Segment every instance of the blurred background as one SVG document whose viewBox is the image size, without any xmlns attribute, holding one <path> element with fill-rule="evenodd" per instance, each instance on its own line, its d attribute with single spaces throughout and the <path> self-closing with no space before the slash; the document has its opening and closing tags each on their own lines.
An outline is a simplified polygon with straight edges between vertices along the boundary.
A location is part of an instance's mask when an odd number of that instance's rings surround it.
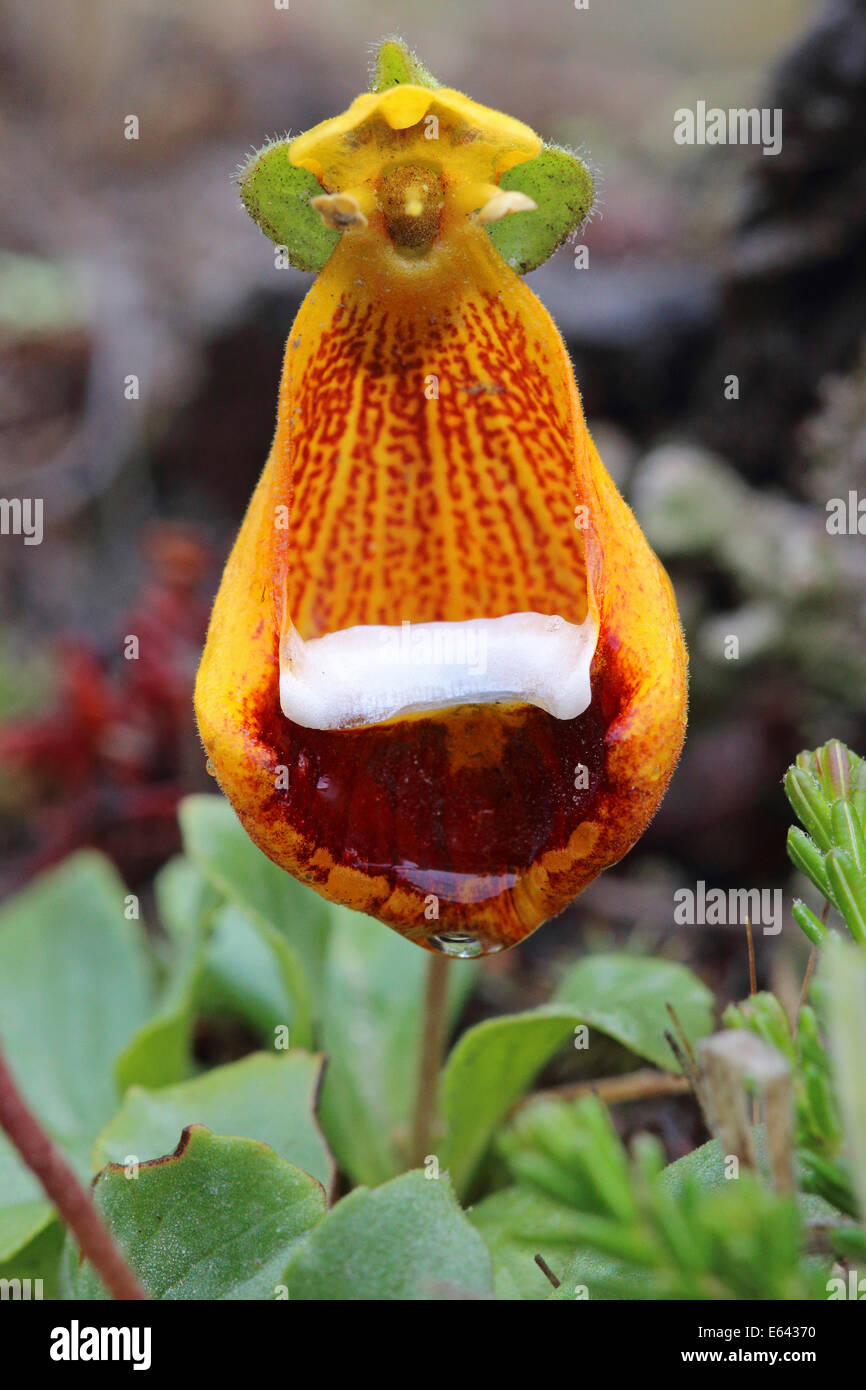
<svg viewBox="0 0 866 1390">
<path fill-rule="evenodd" d="M 240 0 L 4 0 L 0 15 L 0 496 L 44 498 L 43 544 L 0 535 L 0 820 L 4 893 L 83 843 L 109 852 L 133 889 L 146 895 L 153 871 L 178 848 L 175 804 L 187 790 L 210 789 L 189 702 L 209 604 L 223 561 L 270 445 L 283 342 L 309 277 L 275 267 L 271 245 L 241 211 L 231 173 L 265 137 L 299 131 L 341 110 L 366 86 L 371 44 L 398 31 L 442 80 L 583 152 L 598 173 L 599 207 L 578 241 L 589 249 L 589 269 L 578 270 L 568 246 L 529 279 L 566 335 L 599 449 L 673 576 L 692 654 L 692 712 L 686 752 L 656 823 L 627 861 L 598 880 L 564 917 L 485 970 L 476 1010 L 511 1008 L 543 998 L 562 959 L 610 943 L 690 960 L 726 1001 L 747 991 L 747 951 L 740 929 L 674 928 L 672 891 L 683 886 L 786 887 L 786 917 L 794 887 L 783 844 L 790 817 L 779 782 L 796 751 L 836 735 L 866 753 L 866 550 L 862 536 L 827 534 L 826 501 L 866 487 L 866 8 L 861 0 L 593 0 L 581 11 L 569 0 L 375 3 Z M 673 112 L 697 103 L 783 108 L 783 149 L 773 158 L 752 147 L 676 145 Z M 796 1000 L 807 954 L 788 918 L 783 938 L 757 937 L 759 980 Z M 124 659 L 127 635 L 139 636 L 139 660 Z M 139 139 L 124 138 L 127 116 L 138 116 Z M 739 638 L 739 659 L 725 658 L 727 636 Z M 725 398 L 729 376 L 738 377 L 739 398 Z"/>
</svg>

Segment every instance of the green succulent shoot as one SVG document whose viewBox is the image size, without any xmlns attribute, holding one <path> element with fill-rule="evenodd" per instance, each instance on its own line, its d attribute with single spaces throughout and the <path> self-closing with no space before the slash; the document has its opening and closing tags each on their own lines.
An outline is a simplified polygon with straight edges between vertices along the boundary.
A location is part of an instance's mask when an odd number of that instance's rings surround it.
<svg viewBox="0 0 866 1390">
<path fill-rule="evenodd" d="M 789 802 L 803 825 L 789 828 L 787 843 L 788 854 L 794 865 L 814 883 L 829 904 L 838 910 L 855 941 L 866 947 L 866 841 L 863 828 L 866 815 L 866 763 L 838 740 L 832 740 L 818 749 L 801 753 L 785 775 L 784 785 Z M 806 904 L 798 899 L 793 904 L 794 919 L 814 945 L 820 943 L 826 935 L 826 925 Z"/>
</svg>

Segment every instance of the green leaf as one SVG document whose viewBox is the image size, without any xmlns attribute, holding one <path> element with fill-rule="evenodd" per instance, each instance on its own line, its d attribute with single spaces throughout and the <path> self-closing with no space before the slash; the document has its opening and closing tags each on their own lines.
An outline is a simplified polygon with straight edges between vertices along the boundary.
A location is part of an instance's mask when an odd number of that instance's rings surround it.
<svg viewBox="0 0 866 1390">
<path fill-rule="evenodd" d="M 114 1058 L 146 1019 L 151 995 L 151 973 L 140 923 L 125 918 L 125 887 L 108 861 L 93 852 L 81 852 L 40 878 L 6 904 L 0 914 L 0 1037 L 12 1072 L 26 1099 L 82 1176 L 89 1176 L 89 1149 L 95 1135 L 117 1106 L 113 1074 Z M 52 1209 L 7 1142 L 0 1136 L 0 1259 L 8 1258 L 37 1235 L 51 1220 Z"/>
<path fill-rule="evenodd" d="M 580 1246 L 563 1273 L 560 1287 L 549 1295 L 550 1301 L 573 1301 L 578 1297 L 592 1301 L 654 1301 L 654 1287 L 651 1272 L 636 1269 L 629 1263 L 586 1246 Z"/>
<path fill-rule="evenodd" d="M 551 1097 L 537 1098 L 521 1110 L 498 1138 L 497 1146 L 516 1182 L 539 1189 L 548 1197 L 580 1211 L 589 1212 L 626 1224 L 636 1222 L 638 1215 L 627 1156 L 607 1109 L 595 1096 L 585 1096 L 573 1102 Z M 660 1158 L 657 1171 L 664 1166 Z"/>
<path fill-rule="evenodd" d="M 688 1040 L 693 1044 L 711 1032 L 713 1027 L 713 997 L 711 991 L 686 967 L 676 962 L 618 954 L 599 954 L 585 958 L 569 971 L 554 996 L 554 1004 L 573 1004 L 583 1021 L 618 1041 L 638 1055 L 669 1071 L 680 1071 L 664 1034 L 672 1028 L 668 1005 L 673 1008 Z"/>
<path fill-rule="evenodd" d="M 155 1087 L 173 1083 L 188 1075 L 192 1065 L 190 1048 L 193 1023 L 190 994 L 189 999 L 179 999 L 175 1006 L 144 1024 L 117 1060 L 115 1075 L 118 1090 L 121 1095 L 131 1085 Z"/>
<path fill-rule="evenodd" d="M 379 45 L 370 82 L 370 90 L 375 93 L 380 93 L 400 84 L 411 84 L 432 89 L 440 88 L 441 84 L 421 63 L 414 52 L 398 37 L 394 36 L 385 39 Z"/>
<path fill-rule="evenodd" d="M 674 1198 L 680 1197 L 689 1183 L 695 1183 L 704 1191 L 723 1190 L 733 1181 L 726 1176 L 726 1157 L 717 1140 L 710 1140 L 666 1167 L 660 1178 L 666 1191 Z M 797 1190 L 797 1204 L 803 1221 L 825 1223 L 838 1218 L 838 1213 L 827 1201 L 815 1194 Z M 769 1183 L 769 1163 L 767 1157 L 764 1125 L 754 1126 L 752 1131 L 757 1162 L 765 1181 Z M 798 1164 L 798 1182 L 802 1172 Z"/>
<path fill-rule="evenodd" d="M 563 1276 L 560 1289 L 551 1295 L 552 1301 L 574 1300 L 576 1286 L 586 1286 L 590 1300 L 635 1300 L 655 1297 L 652 1274 L 581 1245 L 575 1252 Z M 722 1195 L 736 1183 L 726 1177 L 726 1157 L 717 1141 L 711 1140 L 665 1168 L 658 1179 L 659 1195 L 668 1207 L 671 1202 L 683 1203 L 688 1191 Z M 828 1203 L 810 1194 L 798 1193 L 797 1204 L 802 1222 L 826 1222 L 838 1219 L 838 1215 Z M 766 1163 L 764 1133 L 761 1126 L 753 1131 L 758 1160 L 763 1169 Z M 681 1208 L 681 1216 L 686 1216 L 688 1205 Z"/>
<path fill-rule="evenodd" d="M 794 899 L 792 906 L 792 914 L 796 923 L 813 945 L 820 945 L 827 935 L 827 928 L 810 908 L 801 899 Z"/>
<path fill-rule="evenodd" d="M 592 1025 L 663 1068 L 679 1069 L 663 1034 L 671 1026 L 666 1004 L 672 1004 L 689 1039 L 692 1043 L 712 1030 L 712 994 L 684 965 L 613 954 L 588 957 L 568 973 L 551 1005 L 520 1014 L 488 1020 L 463 1034 L 448 1060 L 442 1081 L 442 1107 L 445 1124 L 443 1159 L 460 1194 L 465 1193 L 499 1122 L 577 1025 Z"/>
<path fill-rule="evenodd" d="M 372 1191 L 361 1187 L 342 1200 L 315 1230 L 309 1241 L 292 1259 L 285 1274 L 291 1299 L 310 1301 L 408 1301 L 452 1299 L 487 1299 L 493 1296 L 491 1259 L 483 1240 L 460 1209 L 446 1175 L 431 1180 L 413 1170 Z"/>
<path fill-rule="evenodd" d="M 834 849 L 826 854 L 825 865 L 834 900 L 838 906 L 854 939 L 862 945 L 866 945 L 866 883 L 858 873 L 851 857 L 842 850 Z"/>
<path fill-rule="evenodd" d="M 275 1029 L 282 1026 L 289 1027 L 292 1046 L 309 1047 L 312 1042 L 311 1002 L 308 982 L 294 952 L 283 935 L 267 922 L 253 917 L 231 903 L 216 912 L 196 993 L 196 1002 L 201 1012 L 209 1014 L 227 1012 L 248 1022 L 269 1045 L 273 1042 Z"/>
<path fill-rule="evenodd" d="M 53 1220 L 54 1208 L 45 1198 L 38 1182 L 24 1165 L 4 1134 L 0 1131 L 0 1261 L 7 1261 L 29 1244 Z"/>
<path fill-rule="evenodd" d="M 829 806 L 821 786 L 815 776 L 803 766 L 791 766 L 784 777 L 785 792 L 792 807 L 809 834 L 820 850 L 826 851 L 832 846 L 832 837 Z"/>
<path fill-rule="evenodd" d="M 428 957 L 424 951 L 373 919 L 344 908 L 334 908 L 323 1008 L 323 1047 L 329 1059 L 323 1087 L 321 1113 L 322 1125 L 339 1163 L 356 1182 L 376 1185 L 405 1167 L 399 1142 L 410 1117 L 416 1084 Z M 476 976 L 475 962 L 460 960 L 449 968 L 449 1019 L 453 1022 Z"/>
<path fill-rule="evenodd" d="M 127 1178 L 122 1167 L 110 1165 L 96 1179 L 93 1200 L 151 1297 L 163 1300 L 245 1300 L 274 1298 L 283 1284 L 282 1273 L 293 1251 L 323 1217 L 326 1203 L 322 1185 L 264 1145 L 251 1140 L 211 1135 L 204 1127 L 194 1126 L 186 1131 L 175 1153 L 142 1167 L 136 1179 Z M 64 1254 L 63 1291 L 67 1299 L 103 1299 L 108 1296 L 89 1263 L 79 1261 L 78 1251 L 69 1237 Z"/>
<path fill-rule="evenodd" d="M 840 1255 L 850 1263 L 857 1265 L 861 1269 L 866 1266 L 866 1233 L 862 1228 L 851 1226 L 841 1226 L 829 1232 L 828 1237 L 835 1253 Z"/>
<path fill-rule="evenodd" d="M 469 1219 L 485 1240 L 493 1261 L 495 1295 L 500 1300 L 545 1300 L 551 1295 L 551 1284 L 535 1262 L 535 1255 L 540 1254 L 556 1276 L 560 1278 L 579 1239 L 573 1212 L 530 1188 L 515 1185 L 494 1193 L 467 1211 Z"/>
<path fill-rule="evenodd" d="M 0 914 L 0 1032 L 10 1068 L 28 1101 L 55 1136 L 76 1146 L 94 1135 L 115 1108 L 117 1099 L 112 1073 L 113 1060 L 147 1016 L 151 999 L 151 976 L 141 924 L 124 918 L 124 886 L 108 861 L 93 852 L 81 852 L 42 877 L 6 905 Z"/>
<path fill-rule="evenodd" d="M 321 1078 L 323 1058 L 304 1052 L 290 1052 L 280 1055 L 254 1054 L 178 1085 L 150 1091 L 135 1087 L 128 1092 L 121 1107 L 99 1136 L 94 1151 L 94 1168 L 113 1162 L 123 1165 L 133 1157 L 141 1163 L 173 1152 L 182 1131 L 191 1124 L 204 1124 L 212 1133 L 252 1139 L 268 1144 L 282 1157 L 313 1176 L 328 1190 L 334 1179 L 334 1165 L 315 1119 L 316 1100 Z"/>
<path fill-rule="evenodd" d="M 784 1055 L 792 1066 L 796 1065 L 798 1051 L 796 1038 L 792 1032 L 790 1020 L 780 1000 L 773 993 L 758 991 L 740 1004 L 729 1004 L 723 1013 L 722 1022 L 725 1027 L 747 1028 Z"/>
<path fill-rule="evenodd" d="M 813 760 L 827 800 L 832 801 L 837 798 L 846 798 L 850 795 L 851 785 L 850 751 L 836 738 L 814 751 Z"/>
<path fill-rule="evenodd" d="M 197 940 L 222 901 L 221 895 L 194 864 L 185 855 L 177 855 L 160 869 L 154 878 L 154 891 L 158 918 L 170 940 L 177 945 L 183 945 L 191 935 Z"/>
<path fill-rule="evenodd" d="M 465 1194 L 495 1129 L 538 1072 L 572 1032 L 578 1017 L 573 1010 L 548 1007 L 524 1013 L 488 1020 L 464 1032 L 451 1053 L 441 1079 L 441 1107 L 446 1130 L 439 1150 L 441 1165 L 447 1167 L 458 1193 Z"/>
<path fill-rule="evenodd" d="M 502 174 L 499 183 L 500 189 L 521 191 L 534 200 L 537 210 L 510 214 L 488 225 L 487 230 L 496 249 L 506 262 L 521 275 L 538 268 L 573 233 L 590 212 L 594 196 L 592 176 L 584 163 L 569 150 L 546 144 L 534 159 L 514 166 Z"/>
<path fill-rule="evenodd" d="M 823 853 L 819 850 L 810 837 L 798 826 L 791 826 L 788 831 L 787 840 L 787 850 L 789 858 L 796 868 L 811 880 L 827 898 L 832 899 L 832 894 L 826 872 Z"/>
<path fill-rule="evenodd" d="M 853 1184 L 859 1203 L 861 1218 L 866 1225 L 866 1089 L 863 1082 L 863 1064 L 866 1057 L 866 959 L 861 948 L 837 938 L 826 943 L 820 970 L 827 990 L 827 1015 L 834 1072 Z"/>
<path fill-rule="evenodd" d="M 249 839 L 227 800 L 221 796 L 193 795 L 182 801 L 179 814 L 185 848 L 189 857 L 213 886 L 256 920 L 268 923 L 283 935 L 300 963 L 312 992 L 320 982 L 328 946 L 330 907 L 326 901 L 269 860 Z"/>
<path fill-rule="evenodd" d="M 0 1260 L 0 1280 L 31 1280 L 31 1298 L 53 1299 L 58 1296 L 59 1267 L 64 1241 L 64 1229 L 58 1219 L 50 1219 L 46 1225 L 8 1260 Z M 36 1293 L 35 1280 L 42 1280 L 41 1289 Z"/>
<path fill-rule="evenodd" d="M 317 273 L 323 268 L 338 242 L 340 233 L 327 226 L 309 200 L 322 194 L 323 188 L 313 174 L 292 164 L 289 153 L 292 141 L 286 139 L 266 145 L 255 152 L 238 175 L 238 186 L 243 206 L 265 235 L 277 246 L 285 246 L 287 258 L 298 270 Z"/>
<path fill-rule="evenodd" d="M 183 1080 L 193 1070 L 192 1037 L 196 1011 L 196 996 L 204 962 L 206 921 L 201 894 L 195 896 L 195 916 L 186 920 L 182 935 L 179 931 L 171 941 L 168 965 L 168 977 L 155 1015 L 144 1023 L 118 1058 L 115 1067 L 115 1079 L 121 1095 L 130 1085 L 159 1087 Z M 190 865 L 199 890 L 211 891 Z M 174 884 L 179 887 L 179 875 L 175 869 Z M 188 889 L 192 886 L 187 878 L 183 886 Z M 164 897 L 166 880 L 161 891 Z"/>
<path fill-rule="evenodd" d="M 832 833 L 836 846 L 850 856 L 858 877 L 862 880 L 866 874 L 866 848 L 860 819 L 850 801 L 837 800 L 830 807 Z"/>
</svg>

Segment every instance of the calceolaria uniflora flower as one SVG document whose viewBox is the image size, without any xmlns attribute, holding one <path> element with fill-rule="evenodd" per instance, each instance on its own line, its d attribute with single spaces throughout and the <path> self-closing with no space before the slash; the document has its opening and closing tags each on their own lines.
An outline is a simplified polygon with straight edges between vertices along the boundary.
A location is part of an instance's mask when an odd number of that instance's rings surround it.
<svg viewBox="0 0 866 1390">
<path fill-rule="evenodd" d="M 654 815 L 679 755 L 685 730 L 686 656 L 671 584 L 601 462 L 586 427 L 568 355 L 552 320 L 519 276 L 545 260 L 589 213 L 593 184 L 584 163 L 517 121 L 438 84 L 398 41 L 381 45 L 372 86 L 344 114 L 256 154 L 240 176 L 244 206 L 295 265 L 317 273 L 288 337 L 273 447 L 221 580 L 197 682 L 196 707 L 201 735 L 220 784 L 253 840 L 276 862 L 327 897 L 378 917 L 421 945 L 453 955 L 472 955 L 512 946 L 568 904 L 600 871 L 626 854 Z"/>
</svg>

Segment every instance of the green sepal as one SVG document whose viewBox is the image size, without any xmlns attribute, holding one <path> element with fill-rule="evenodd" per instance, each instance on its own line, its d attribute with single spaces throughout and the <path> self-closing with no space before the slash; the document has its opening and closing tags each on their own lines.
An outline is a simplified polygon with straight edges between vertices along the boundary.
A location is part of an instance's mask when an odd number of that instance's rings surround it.
<svg viewBox="0 0 866 1390">
<path fill-rule="evenodd" d="M 317 273 L 322 269 L 339 241 L 340 232 L 328 227 L 310 203 L 310 199 L 322 193 L 322 187 L 310 171 L 293 166 L 289 156 L 291 141 L 287 139 L 266 145 L 254 154 L 239 175 L 238 182 L 241 200 L 246 210 L 264 233 L 276 246 L 285 246 L 287 258 L 297 269 Z"/>
<path fill-rule="evenodd" d="M 370 91 L 378 94 L 398 85 L 409 84 L 436 90 L 442 85 L 426 68 L 402 40 L 394 35 L 383 40 L 377 49 L 371 76 Z"/>
<path fill-rule="evenodd" d="M 536 210 L 508 214 L 486 228 L 497 251 L 517 273 L 524 274 L 537 268 L 575 231 L 591 210 L 594 193 L 592 176 L 586 165 L 569 150 L 547 144 L 538 156 L 513 167 L 502 174 L 499 183 L 501 189 L 519 191 L 532 198 L 537 205 Z"/>
</svg>

